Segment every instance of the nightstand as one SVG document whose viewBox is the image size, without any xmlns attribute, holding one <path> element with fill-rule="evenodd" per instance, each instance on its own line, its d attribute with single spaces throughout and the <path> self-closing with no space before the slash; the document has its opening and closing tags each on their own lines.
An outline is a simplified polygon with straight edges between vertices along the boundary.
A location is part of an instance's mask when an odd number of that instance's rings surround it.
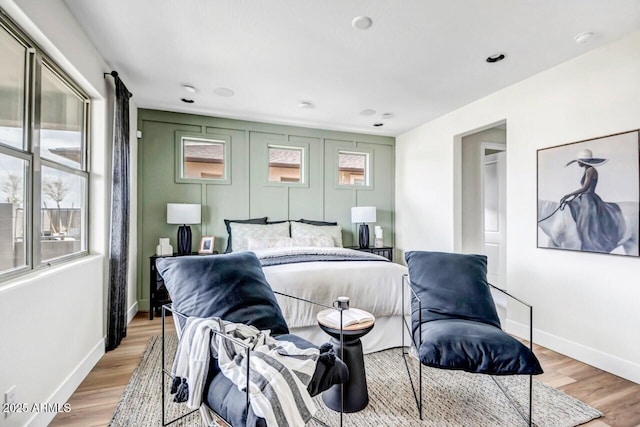
<svg viewBox="0 0 640 427">
<path fill-rule="evenodd" d="M 360 251 L 367 252 L 382 256 L 386 258 L 390 261 L 393 261 L 393 247 L 375 247 L 361 248 L 357 246 L 350 246 L 346 248 Z"/>
<path fill-rule="evenodd" d="M 149 320 L 153 320 L 155 310 L 159 310 L 163 305 L 171 302 L 171 300 L 163 280 L 156 267 L 156 261 L 158 258 L 171 257 L 178 257 L 177 252 L 172 255 L 168 255 L 162 256 L 154 255 L 150 257 L 149 291 Z M 219 253 L 215 251 L 211 254 L 201 254 L 204 255 L 214 255 Z M 195 252 L 188 254 L 191 255 L 202 255 Z"/>
</svg>

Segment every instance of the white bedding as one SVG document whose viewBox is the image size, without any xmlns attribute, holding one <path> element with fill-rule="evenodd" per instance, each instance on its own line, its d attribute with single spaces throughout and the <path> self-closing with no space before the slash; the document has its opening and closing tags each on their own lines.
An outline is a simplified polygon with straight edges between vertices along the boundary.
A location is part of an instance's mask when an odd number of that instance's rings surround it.
<svg viewBox="0 0 640 427">
<path fill-rule="evenodd" d="M 406 267 L 387 261 L 320 261 L 264 266 L 263 270 L 267 280 L 274 290 L 291 295 L 329 305 L 340 296 L 349 296 L 351 307 L 356 307 L 367 311 L 378 317 L 400 316 L 402 311 L 401 298 L 402 275 L 407 273 Z M 323 307 L 277 295 L 277 298 L 289 327 L 294 328 L 317 325 L 316 315 Z M 339 248 L 295 248 L 296 253 L 308 251 L 325 253 L 353 255 L 354 250 Z M 259 258 L 273 256 L 279 249 L 254 251 Z M 292 253 L 292 248 L 283 248 Z"/>
</svg>

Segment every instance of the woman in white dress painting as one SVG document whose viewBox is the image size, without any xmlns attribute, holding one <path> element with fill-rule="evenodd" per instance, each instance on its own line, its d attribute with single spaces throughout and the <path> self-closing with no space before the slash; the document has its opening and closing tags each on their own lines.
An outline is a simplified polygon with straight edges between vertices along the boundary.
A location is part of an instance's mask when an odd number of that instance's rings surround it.
<svg viewBox="0 0 640 427">
<path fill-rule="evenodd" d="M 588 251 L 610 253 L 618 246 L 625 228 L 625 223 L 619 204 L 604 202 L 596 192 L 596 188 L 598 181 L 598 172 L 596 168 L 606 163 L 608 159 L 600 158 L 594 158 L 591 150 L 585 149 L 580 152 L 577 158 L 568 162 L 566 166 L 576 163 L 585 170 L 580 182 L 582 187 L 562 197 L 560 207 L 569 206 L 573 218 L 581 241 L 582 251 Z"/>
</svg>

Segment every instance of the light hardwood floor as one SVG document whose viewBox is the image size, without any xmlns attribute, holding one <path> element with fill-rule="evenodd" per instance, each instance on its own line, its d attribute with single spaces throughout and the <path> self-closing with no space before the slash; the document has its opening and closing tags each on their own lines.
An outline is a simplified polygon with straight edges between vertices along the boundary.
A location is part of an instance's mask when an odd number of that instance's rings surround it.
<svg viewBox="0 0 640 427">
<path fill-rule="evenodd" d="M 104 355 L 95 367 L 70 398 L 71 412 L 58 414 L 51 425 L 56 426 L 87 427 L 108 425 L 117 404 L 133 372 L 136 367 L 150 337 L 161 333 L 161 318 L 149 321 L 146 313 L 139 313 L 129 325 L 126 337 L 117 349 Z M 589 427 L 640 427 L 640 385 L 631 382 L 556 353 L 537 345 L 535 351 L 540 360 L 545 371 L 538 379 L 571 395 L 587 403 L 603 412 L 606 416 L 585 425 Z M 167 326 L 172 330 L 172 322 L 167 322 Z"/>
</svg>

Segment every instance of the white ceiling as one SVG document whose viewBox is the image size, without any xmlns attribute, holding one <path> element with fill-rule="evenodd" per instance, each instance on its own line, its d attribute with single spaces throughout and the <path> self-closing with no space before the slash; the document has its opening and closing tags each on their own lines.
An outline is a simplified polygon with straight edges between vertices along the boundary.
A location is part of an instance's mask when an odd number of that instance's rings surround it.
<svg viewBox="0 0 640 427">
<path fill-rule="evenodd" d="M 640 0 L 626 0 L 336 0 L 64 0 L 110 66 L 119 73 L 140 107 L 224 117 L 394 136 L 541 71 L 610 42 L 640 28 Z M 374 24 L 367 30 L 355 30 L 351 25 L 352 18 L 362 15 L 370 16 Z M 596 34 L 589 43 L 577 45 L 573 36 L 586 30 Z M 507 60 L 489 65 L 484 58 L 498 52 L 507 52 Z M 234 97 L 220 97 L 213 92 L 220 87 L 233 89 Z M 195 94 L 186 93 L 180 86 L 186 83 L 199 89 Z M 374 108 L 376 115 L 361 116 L 360 111 Z M 300 101 L 312 102 L 313 108 L 299 108 Z M 191 96 L 196 103 L 188 105 L 179 100 Z M 383 113 L 393 113 L 393 118 L 381 120 Z M 372 127 L 373 122 L 384 121 L 384 127 Z"/>
</svg>

